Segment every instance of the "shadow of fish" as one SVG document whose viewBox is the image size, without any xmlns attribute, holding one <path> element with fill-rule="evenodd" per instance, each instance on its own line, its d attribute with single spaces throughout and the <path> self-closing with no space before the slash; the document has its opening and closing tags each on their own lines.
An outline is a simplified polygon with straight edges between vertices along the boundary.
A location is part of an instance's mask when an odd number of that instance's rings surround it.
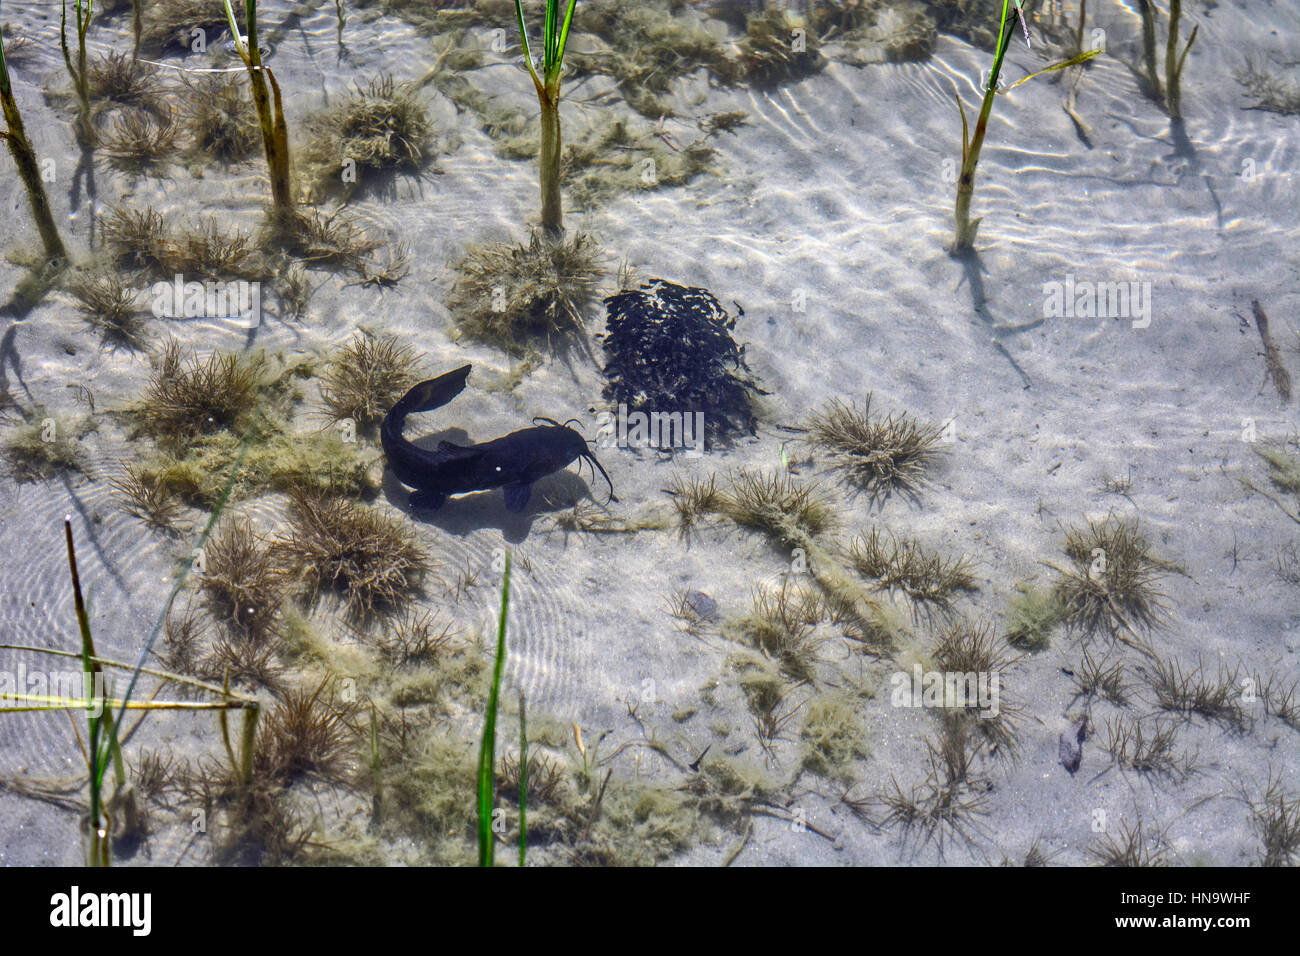
<svg viewBox="0 0 1300 956">
<path fill-rule="evenodd" d="M 379 436 L 389 465 L 402 484 L 415 489 L 408 498 L 411 508 L 422 510 L 437 510 L 449 495 L 503 487 L 506 508 L 514 514 L 527 508 L 534 482 L 582 458 L 590 462 L 610 484 L 610 500 L 616 502 L 609 477 L 587 446 L 587 441 L 578 431 L 547 418 L 534 418 L 534 427 L 519 430 L 491 441 L 463 446 L 442 440 L 432 452 L 418 447 L 402 437 L 407 415 L 434 410 L 452 401 L 465 387 L 472 365 L 466 365 L 415 386 L 389 410 L 382 422 Z"/>
</svg>

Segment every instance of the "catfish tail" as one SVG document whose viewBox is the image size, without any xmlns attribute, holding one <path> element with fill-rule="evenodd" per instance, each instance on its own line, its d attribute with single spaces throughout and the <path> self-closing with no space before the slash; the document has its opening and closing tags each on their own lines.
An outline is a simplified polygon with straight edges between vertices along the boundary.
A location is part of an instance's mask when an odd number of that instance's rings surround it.
<svg viewBox="0 0 1300 956">
<path fill-rule="evenodd" d="M 445 405 L 457 396 L 466 386 L 466 381 L 473 365 L 468 364 L 433 379 L 427 380 L 416 385 L 401 399 L 394 406 L 389 414 L 396 418 L 403 418 L 408 414 L 429 411 Z"/>
</svg>

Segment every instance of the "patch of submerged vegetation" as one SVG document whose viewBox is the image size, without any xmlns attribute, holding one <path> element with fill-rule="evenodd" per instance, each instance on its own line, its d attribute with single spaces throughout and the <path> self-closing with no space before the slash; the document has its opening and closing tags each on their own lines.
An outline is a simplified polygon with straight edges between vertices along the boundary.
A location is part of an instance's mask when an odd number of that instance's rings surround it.
<svg viewBox="0 0 1300 956">
<path fill-rule="evenodd" d="M 28 410 L 20 410 L 22 421 L 8 430 L 0 450 L 14 480 L 19 483 L 49 479 L 69 471 L 88 473 L 89 461 L 81 440 L 97 427 L 91 416 L 66 417 L 52 414 L 43 406 L 38 405 Z"/>
<path fill-rule="evenodd" d="M 810 441 L 830 453 L 834 467 L 842 472 L 849 481 L 867 493 L 873 502 L 886 500 L 894 492 L 914 494 L 930 466 L 939 454 L 943 427 L 917 421 L 905 413 L 890 414 L 882 418 L 872 415 L 870 393 L 863 407 L 845 404 L 837 399 L 816 413 L 809 423 Z"/>
<path fill-rule="evenodd" d="M 1051 631 L 1063 621 L 1064 613 L 1055 593 L 1050 590 L 1023 586 L 1010 602 L 1006 635 L 1008 643 L 1023 650 L 1035 652 L 1045 649 L 1049 644 Z"/>
<path fill-rule="evenodd" d="M 764 655 L 779 661 L 784 671 L 797 681 L 811 678 L 819 643 L 813 630 L 825 618 L 825 608 L 820 595 L 791 584 L 787 577 L 779 589 L 755 588 L 752 612 L 723 623 L 722 633 L 754 647 Z"/>
<path fill-rule="evenodd" d="M 802 752 L 801 767 L 822 777 L 849 782 L 853 777 L 853 764 L 869 756 L 867 736 L 860 713 L 860 700 L 849 692 L 839 691 L 816 696 L 808 703 L 800 735 Z"/>
<path fill-rule="evenodd" d="M 141 47 L 147 51 L 189 53 L 195 38 L 194 30 L 201 30 L 207 40 L 214 41 L 229 31 L 223 6 L 204 0 L 156 0 L 145 5 L 142 14 Z"/>
<path fill-rule="evenodd" d="M 455 267 L 459 276 L 447 303 L 456 322 L 456 334 L 488 343 L 517 356 L 536 352 L 538 340 L 544 340 L 549 351 L 574 346 L 590 352 L 585 317 L 594 301 L 596 283 L 605 272 L 595 239 L 576 231 L 570 239 L 554 242 L 534 231 L 527 245 L 496 243 L 472 247 Z"/>
<path fill-rule="evenodd" d="M 1248 58 L 1243 68 L 1234 72 L 1234 77 L 1244 90 L 1254 101 L 1249 108 L 1273 112 L 1286 116 L 1300 115 L 1300 83 L 1291 82 L 1269 70 L 1252 59 Z"/>
<path fill-rule="evenodd" d="M 386 613 L 401 609 L 403 600 L 418 591 L 423 580 L 434 570 L 430 558 L 417 541 L 409 522 L 335 494 L 315 494 L 296 488 L 291 493 L 289 530 L 277 538 L 271 550 L 297 584 L 300 591 L 313 600 L 330 593 L 337 597 L 353 620 L 364 620 L 375 612 Z"/>
<path fill-rule="evenodd" d="M 418 369 L 420 360 L 414 349 L 390 335 L 377 336 L 361 331 L 337 353 L 328 366 L 321 380 L 321 394 L 328 418 L 332 424 L 350 420 L 360 429 L 372 428 L 402 396 L 419 381 Z"/>
<path fill-rule="evenodd" d="M 148 343 L 146 332 L 149 316 L 138 307 L 139 291 L 127 285 L 120 273 L 110 271 L 106 272 L 85 272 L 74 277 L 68 286 L 78 301 L 78 311 L 92 327 L 100 332 L 105 343 L 121 345 L 134 350 L 144 349 Z"/>
<path fill-rule="evenodd" d="M 326 215 L 318 210 L 293 210 L 287 218 L 274 219 L 258 231 L 223 229 L 214 217 L 199 218 L 195 224 L 181 229 L 168 227 L 162 215 L 150 206 L 135 208 L 114 205 L 103 219 L 102 232 L 116 266 L 170 281 L 178 274 L 190 279 L 217 280 L 235 278 L 263 281 L 291 273 L 285 256 L 313 264 L 365 272 L 367 256 L 382 244 L 340 212 Z"/>
<path fill-rule="evenodd" d="M 197 438 L 180 451 L 161 450 L 142 459 L 138 466 L 140 477 L 160 494 L 201 509 L 210 508 L 221 498 L 237 461 L 240 466 L 231 490 L 231 499 L 238 500 L 269 491 L 288 493 L 298 490 L 317 493 L 333 493 L 368 498 L 378 493 L 377 454 L 363 451 L 357 442 L 346 441 L 334 431 L 290 433 L 281 425 L 272 425 L 245 447 L 240 436 L 226 431 Z"/>
<path fill-rule="evenodd" d="M 865 579 L 874 582 L 883 589 L 902 592 L 919 608 L 933 608 L 945 613 L 950 611 L 953 600 L 958 591 L 972 591 L 977 588 L 969 562 L 963 557 L 949 558 L 930 550 L 914 539 L 897 537 L 890 533 L 888 544 L 878 528 L 873 528 L 869 533 L 854 540 L 848 552 L 848 564 Z"/>
<path fill-rule="evenodd" d="M 1162 621 L 1167 609 L 1157 583 L 1164 573 L 1175 569 L 1173 565 L 1154 556 L 1136 521 L 1108 515 L 1100 521 L 1089 520 L 1085 526 L 1067 529 L 1064 549 L 1073 566 L 1058 570 L 1062 576 L 1054 591 L 1063 611 L 1063 618 L 1071 629 L 1089 636 L 1101 630 L 1113 636 L 1122 628 L 1136 637 L 1139 631 L 1150 631 Z"/>
<path fill-rule="evenodd" d="M 779 4 L 774 3 L 749 17 L 744 37 L 740 41 L 738 59 L 741 75 L 751 83 L 761 88 L 769 88 L 812 75 L 825 67 L 826 59 L 817 51 L 815 38 L 810 39 L 804 19 Z"/>
<path fill-rule="evenodd" d="M 246 78 L 238 74 L 218 74 L 186 79 L 180 101 L 180 116 L 190 135 L 190 148 L 193 156 L 228 164 L 241 162 L 257 157 L 262 147 L 261 129 Z"/>
<path fill-rule="evenodd" d="M 244 432 L 249 427 L 263 391 L 267 387 L 269 371 L 264 355 L 244 356 L 232 353 L 215 353 L 202 362 L 194 353 L 186 359 L 178 342 L 170 339 L 154 362 L 149 384 L 133 414 L 138 433 L 152 437 L 165 447 L 180 449 L 196 438 L 220 431 Z"/>
<path fill-rule="evenodd" d="M 215 353 L 202 361 L 195 354 L 186 358 L 174 340 L 154 360 L 154 369 L 142 399 L 126 413 L 134 421 L 135 435 L 153 438 L 157 448 L 134 465 L 132 484 L 140 494 L 130 493 L 149 515 L 149 500 L 180 500 L 200 508 L 212 507 L 233 479 L 231 495 L 236 499 L 261 491 L 330 491 L 360 496 L 374 495 L 378 482 L 372 471 L 377 457 L 332 430 L 291 434 L 287 422 L 289 407 L 303 397 L 297 380 L 311 373 L 309 363 L 283 363 L 277 371 L 264 354 Z"/>
<path fill-rule="evenodd" d="M 362 84 L 358 82 L 341 101 L 316 114 L 307 122 L 308 142 L 299 155 L 299 163 L 318 192 L 351 194 L 356 188 L 364 188 L 374 174 L 398 171 L 418 173 L 435 151 L 435 128 L 414 84 L 395 82 L 391 76 L 382 74 Z"/>
</svg>

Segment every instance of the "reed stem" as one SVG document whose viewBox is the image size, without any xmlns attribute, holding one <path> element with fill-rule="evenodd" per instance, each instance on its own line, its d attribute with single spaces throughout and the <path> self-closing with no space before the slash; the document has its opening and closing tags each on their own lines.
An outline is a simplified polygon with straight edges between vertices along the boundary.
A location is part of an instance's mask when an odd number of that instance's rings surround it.
<svg viewBox="0 0 1300 956">
<path fill-rule="evenodd" d="M 24 127 L 12 89 L 5 58 L 3 37 L 0 33 L 0 103 L 8 130 L 0 134 L 5 140 L 27 192 L 31 212 L 41 238 L 47 259 L 66 261 L 67 253 L 58 231 L 41 178 L 39 164 Z"/>
<path fill-rule="evenodd" d="M 478 834 L 479 866 L 492 867 L 494 858 L 494 839 L 492 829 L 492 818 L 495 795 L 495 735 L 501 682 L 504 670 L 511 567 L 511 552 L 506 550 L 501 603 L 493 676 L 486 713 L 478 767 Z"/>
<path fill-rule="evenodd" d="M 953 252 L 959 254 L 972 250 L 980 220 L 970 218 L 970 208 L 974 190 L 975 174 L 998 86 L 998 80 L 1007 49 L 1019 15 L 1018 11 L 1012 11 L 1003 28 L 998 45 L 973 136 L 968 137 L 964 109 L 962 113 L 963 125 L 963 160 L 958 180 L 955 211 L 956 232 Z"/>
<path fill-rule="evenodd" d="M 247 31 L 246 39 L 240 35 L 230 0 L 223 0 L 229 25 L 237 51 L 248 70 L 252 95 L 259 117 L 272 194 L 272 212 L 275 225 L 281 229 L 291 229 L 296 220 L 290 181 L 290 157 L 287 130 L 280 89 L 271 70 L 262 64 L 258 40 L 256 0 L 245 0 L 245 15 Z"/>
</svg>

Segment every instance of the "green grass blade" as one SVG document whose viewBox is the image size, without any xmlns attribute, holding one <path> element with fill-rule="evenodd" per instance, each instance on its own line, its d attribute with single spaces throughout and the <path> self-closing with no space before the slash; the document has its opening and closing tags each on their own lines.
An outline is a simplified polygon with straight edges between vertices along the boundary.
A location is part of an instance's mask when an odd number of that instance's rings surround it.
<svg viewBox="0 0 1300 956">
<path fill-rule="evenodd" d="M 1102 51 L 1098 49 L 1083 52 L 1071 58 L 1030 74 L 1008 87 L 1007 92 L 1038 76 L 1055 71 L 1067 68 L 1085 61 L 1099 55 Z"/>
<path fill-rule="evenodd" d="M 555 67 L 556 78 L 558 78 L 567 44 L 567 39 L 576 5 L 576 0 L 570 0 L 564 22 L 556 44 Z"/>
<path fill-rule="evenodd" d="M 230 0 L 223 0 L 228 23 L 236 50 L 246 66 L 251 65 L 248 50 L 244 43 L 236 22 L 234 12 Z"/>
<path fill-rule="evenodd" d="M 524 20 L 521 0 L 515 0 L 516 11 L 525 61 L 526 66 L 540 95 L 543 88 L 543 84 L 534 67 L 531 51 Z"/>
<path fill-rule="evenodd" d="M 126 709 L 126 702 L 131 701 L 139 676 L 146 671 L 145 664 L 156 640 L 165 625 L 166 618 L 176 597 L 185 584 L 193 565 L 195 551 L 203 548 L 224 509 L 236 483 L 252 439 L 258 428 L 255 422 L 246 432 L 226 483 L 209 519 L 198 539 L 196 547 L 184 561 L 168 596 L 133 669 L 125 692 L 122 697 L 123 705 L 119 710 L 116 720 L 121 721 Z"/>
<path fill-rule="evenodd" d="M 520 811 L 519 864 L 521 868 L 526 866 L 527 830 L 528 751 L 525 700 L 522 691 L 519 697 L 521 750 L 520 764 L 519 803 Z"/>
<path fill-rule="evenodd" d="M 557 7 L 557 0 L 547 0 L 545 10 L 543 30 L 543 39 L 544 43 L 543 60 L 544 73 L 548 80 L 553 66 L 555 53 L 555 26 Z"/>
<path fill-rule="evenodd" d="M 492 815 L 494 799 L 495 733 L 500 687 L 504 668 L 511 568 L 511 552 L 506 550 L 505 562 L 493 679 L 488 702 L 478 768 L 478 828 L 479 866 L 489 867 L 493 866 L 494 846 L 492 830 Z"/>
</svg>

